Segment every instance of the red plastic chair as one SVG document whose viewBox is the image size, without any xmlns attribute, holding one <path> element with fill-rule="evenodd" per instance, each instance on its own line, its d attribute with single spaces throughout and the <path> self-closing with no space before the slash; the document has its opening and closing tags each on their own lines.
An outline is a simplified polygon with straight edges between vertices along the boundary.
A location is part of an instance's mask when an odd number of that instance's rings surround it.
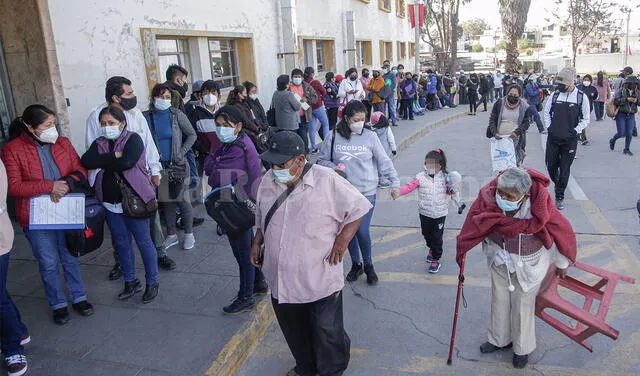
<svg viewBox="0 0 640 376">
<path fill-rule="evenodd" d="M 634 284 L 635 279 L 582 263 L 577 261 L 574 267 L 602 278 L 593 285 L 589 285 L 569 276 L 562 279 L 555 277 L 556 269 L 555 265 L 551 266 L 544 280 L 540 291 L 537 297 L 535 310 L 536 316 L 590 351 L 593 352 L 592 346 L 586 340 L 595 334 L 601 333 L 615 340 L 619 337 L 619 331 L 605 323 L 605 321 L 618 280 Z M 558 293 L 558 286 L 566 288 L 584 297 L 585 301 L 582 308 L 573 303 L 562 298 Z M 576 321 L 575 327 L 567 325 L 561 321 L 549 315 L 545 310 L 555 310 Z M 594 300 L 599 300 L 599 305 L 595 314 L 591 313 Z"/>
</svg>

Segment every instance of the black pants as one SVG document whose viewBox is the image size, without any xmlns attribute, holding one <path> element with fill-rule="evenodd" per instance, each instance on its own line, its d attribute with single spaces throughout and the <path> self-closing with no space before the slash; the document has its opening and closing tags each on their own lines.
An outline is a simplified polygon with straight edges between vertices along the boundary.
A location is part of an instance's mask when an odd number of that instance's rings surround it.
<svg viewBox="0 0 640 376">
<path fill-rule="evenodd" d="M 272 303 L 278 322 L 296 363 L 295 371 L 302 376 L 340 376 L 347 369 L 350 358 L 350 347 L 351 341 L 344 328 L 343 317 L 343 303 L 342 290 L 320 300 L 311 303 L 299 304 L 279 304 L 277 300 L 272 297 Z"/>
<path fill-rule="evenodd" d="M 501 88 L 494 88 L 494 99 L 496 100 L 501 98 L 502 97 L 502 93 L 503 89 Z"/>
<path fill-rule="evenodd" d="M 570 168 L 575 158 L 575 154 L 577 147 L 578 137 L 574 137 L 567 139 L 556 139 L 549 137 L 547 141 L 545 160 L 550 178 L 555 183 L 555 194 L 557 200 L 563 200 L 570 175 Z"/>
<path fill-rule="evenodd" d="M 401 109 L 403 109 L 403 120 L 407 120 L 407 118 L 411 119 L 412 120 L 414 119 L 414 115 L 412 107 L 413 101 L 414 100 L 410 98 L 408 99 L 401 99 Z"/>
<path fill-rule="evenodd" d="M 443 253 L 443 241 L 444 227 L 446 216 L 434 219 L 420 214 L 420 218 L 422 234 L 426 242 L 427 246 L 430 250 L 433 258 L 439 261 Z"/>
<path fill-rule="evenodd" d="M 330 130 L 334 129 L 337 123 L 338 107 L 334 107 L 336 108 L 330 108 L 326 109 L 328 118 Z"/>
<path fill-rule="evenodd" d="M 458 93 L 459 97 L 459 104 L 467 104 L 468 102 L 468 94 L 466 89 L 467 88 L 462 85 L 461 86 Z"/>
<path fill-rule="evenodd" d="M 478 103 L 478 98 L 477 93 L 468 93 L 468 98 L 470 110 L 471 113 L 475 113 L 477 111 Z"/>
<path fill-rule="evenodd" d="M 436 102 L 436 95 L 431 93 L 429 94 L 427 94 L 427 99 L 426 97 L 427 105 L 427 109 L 432 111 L 436 109 L 435 100 Z"/>
<path fill-rule="evenodd" d="M 487 93 L 483 93 L 485 94 L 482 94 L 476 107 L 476 108 L 478 107 L 480 103 L 482 103 L 484 107 L 484 111 L 487 111 L 488 97 L 489 94 Z"/>
</svg>

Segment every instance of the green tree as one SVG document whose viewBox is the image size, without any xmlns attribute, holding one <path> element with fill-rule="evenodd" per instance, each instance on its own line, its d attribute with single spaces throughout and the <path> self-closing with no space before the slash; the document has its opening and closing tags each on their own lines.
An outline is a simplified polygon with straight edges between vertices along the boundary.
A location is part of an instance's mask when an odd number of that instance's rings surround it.
<svg viewBox="0 0 640 376">
<path fill-rule="evenodd" d="M 477 53 L 482 52 L 484 51 L 484 47 L 480 44 L 476 44 L 472 46 L 472 52 L 476 52 Z"/>
<path fill-rule="evenodd" d="M 506 50 L 507 43 L 506 40 L 502 40 L 497 44 L 496 48 L 498 51 L 502 50 Z"/>
<path fill-rule="evenodd" d="M 519 39 L 517 42 L 518 50 L 522 51 L 533 48 L 534 44 L 534 41 L 529 39 Z"/>
<path fill-rule="evenodd" d="M 502 24 L 502 29 L 506 38 L 506 54 L 505 69 L 508 71 L 518 71 L 519 64 L 518 59 L 519 54 L 517 41 L 522 36 L 527 20 L 528 12 L 531 4 L 531 0 L 499 0 L 499 5 Z"/>
<path fill-rule="evenodd" d="M 483 35 L 485 31 L 491 27 L 486 20 L 481 18 L 475 18 L 466 21 L 462 23 L 462 33 L 466 40 L 475 40 L 479 39 L 479 36 Z"/>
</svg>

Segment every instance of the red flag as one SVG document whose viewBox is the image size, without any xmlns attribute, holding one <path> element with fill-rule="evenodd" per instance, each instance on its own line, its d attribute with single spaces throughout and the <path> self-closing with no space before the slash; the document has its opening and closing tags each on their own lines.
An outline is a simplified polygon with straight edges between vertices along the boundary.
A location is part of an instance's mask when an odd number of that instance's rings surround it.
<svg viewBox="0 0 640 376">
<path fill-rule="evenodd" d="M 627 55 L 629 56 L 633 55 L 632 54 L 631 46 L 628 46 Z"/>
<path fill-rule="evenodd" d="M 415 12 L 414 14 L 415 8 L 414 1 L 420 1 L 418 0 L 411 1 L 411 0 L 408 3 L 408 9 L 409 17 L 411 25 L 411 29 L 415 27 Z M 419 23 L 420 27 L 424 26 L 424 5 L 421 1 L 418 5 L 419 19 Z"/>
</svg>

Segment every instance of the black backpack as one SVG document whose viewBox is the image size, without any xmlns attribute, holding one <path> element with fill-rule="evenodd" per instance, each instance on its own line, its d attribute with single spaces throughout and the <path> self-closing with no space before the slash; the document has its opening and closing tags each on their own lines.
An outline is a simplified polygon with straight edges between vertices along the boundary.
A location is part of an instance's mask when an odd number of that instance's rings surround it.
<svg viewBox="0 0 640 376">
<path fill-rule="evenodd" d="M 104 238 L 104 226 L 106 217 L 106 213 L 102 204 L 94 197 L 87 197 L 85 200 L 85 228 L 82 230 L 68 230 L 65 234 L 65 239 L 67 248 L 72 255 L 76 257 L 81 257 L 98 249 L 102 245 Z"/>
<path fill-rule="evenodd" d="M 579 108 L 579 119 L 583 119 L 582 107 L 584 100 L 584 94 L 585 93 L 578 89 L 577 88 L 578 92 L 577 104 Z M 553 118 L 554 106 L 560 93 L 561 92 L 555 91 L 552 97 L 552 103 L 550 111 L 551 118 Z"/>
</svg>

